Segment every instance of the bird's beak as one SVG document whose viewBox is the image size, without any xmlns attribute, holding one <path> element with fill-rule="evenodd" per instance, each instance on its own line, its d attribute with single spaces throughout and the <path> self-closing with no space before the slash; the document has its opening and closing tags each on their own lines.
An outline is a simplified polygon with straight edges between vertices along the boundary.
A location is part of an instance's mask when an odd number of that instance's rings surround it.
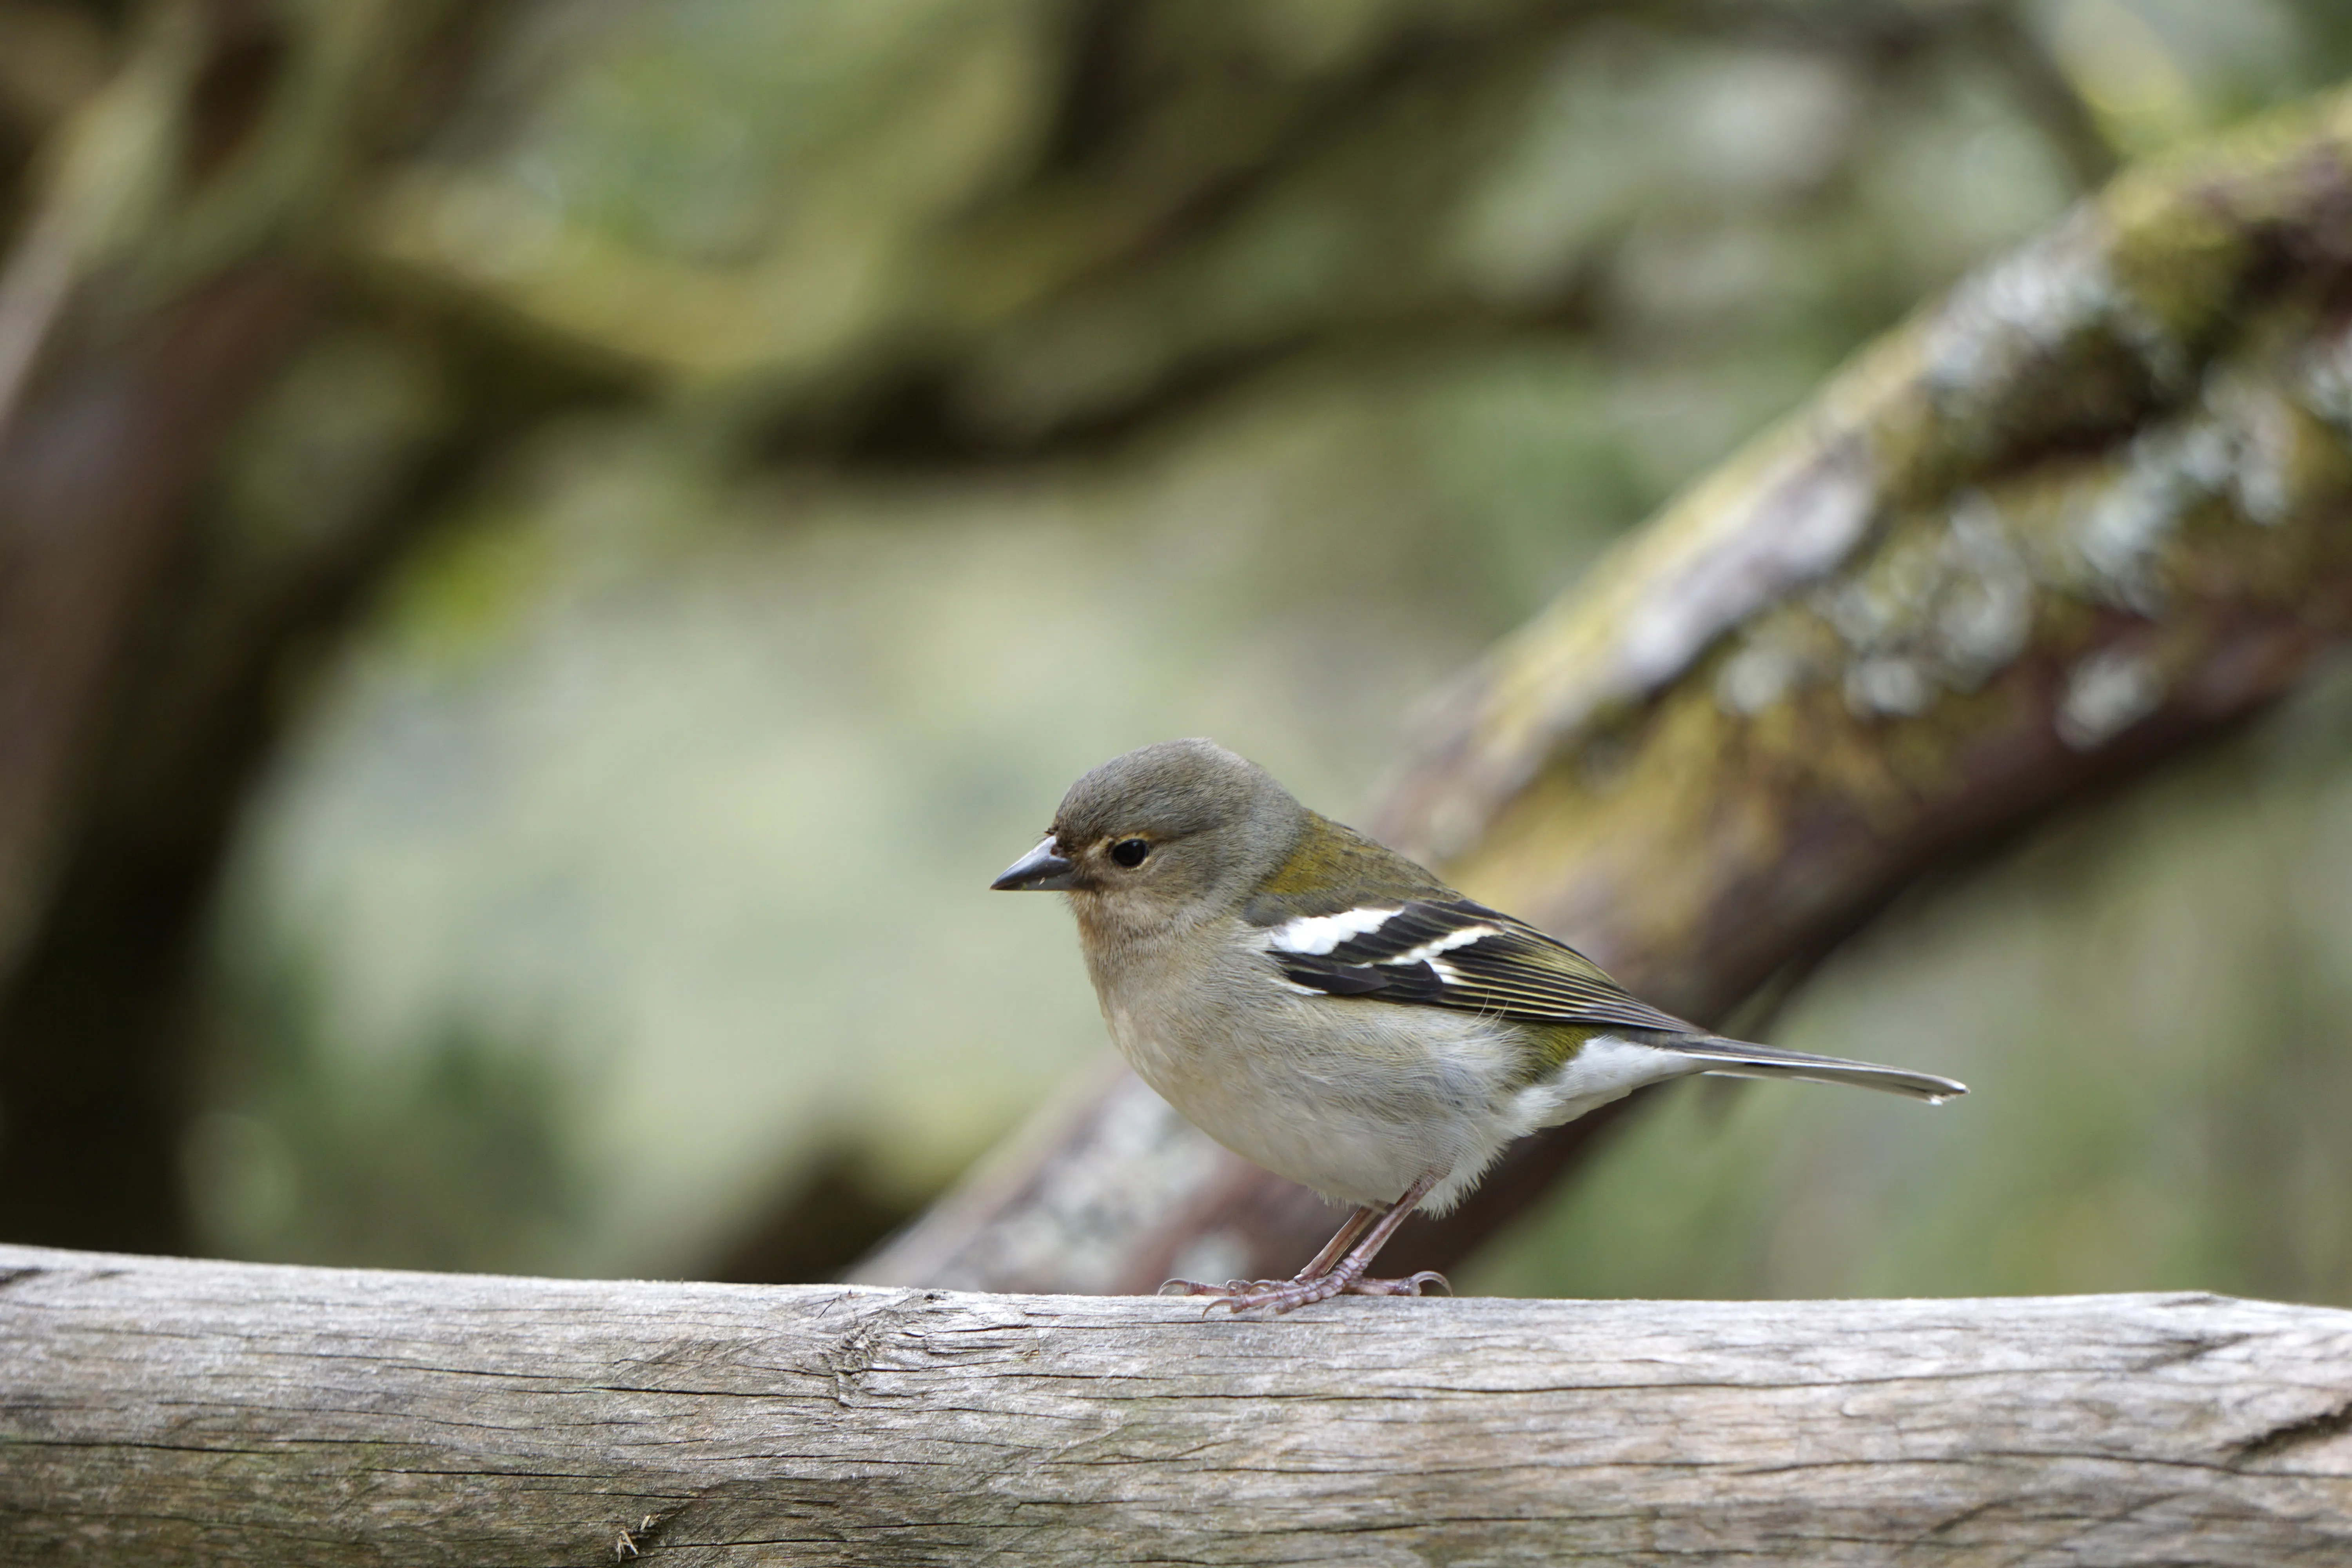
<svg viewBox="0 0 2352 1568">
<path fill-rule="evenodd" d="M 1057 853 L 1056 840 L 1050 835 L 1005 870 L 990 885 L 993 890 L 1027 890 L 1057 891 L 1070 889 L 1074 884 L 1075 863 Z"/>
</svg>

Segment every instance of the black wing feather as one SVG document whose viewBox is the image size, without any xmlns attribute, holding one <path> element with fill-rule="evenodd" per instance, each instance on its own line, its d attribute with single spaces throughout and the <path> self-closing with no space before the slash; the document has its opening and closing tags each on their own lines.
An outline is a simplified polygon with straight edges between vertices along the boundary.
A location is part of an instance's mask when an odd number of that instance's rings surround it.
<svg viewBox="0 0 2352 1568">
<path fill-rule="evenodd" d="M 1638 1001 L 1577 951 L 1517 920 L 1465 899 L 1405 900 L 1378 928 L 1340 942 L 1328 953 L 1302 953 L 1269 949 L 1283 974 L 1294 984 L 1332 995 L 1437 1005 L 1528 1022 L 1627 1027 L 1679 1034 L 1702 1034 L 1695 1026 Z M 1472 931 L 1479 933 L 1427 956 L 1415 956 L 1422 949 Z"/>
</svg>

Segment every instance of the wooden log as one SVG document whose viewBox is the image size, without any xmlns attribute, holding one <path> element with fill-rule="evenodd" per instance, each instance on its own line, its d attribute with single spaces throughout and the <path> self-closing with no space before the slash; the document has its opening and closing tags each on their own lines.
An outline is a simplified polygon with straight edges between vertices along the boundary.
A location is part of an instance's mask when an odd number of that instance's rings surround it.
<svg viewBox="0 0 2352 1568">
<path fill-rule="evenodd" d="M 2185 1294 L 1969 1300 L 1743 1302 L 1347 1300 L 1260 1321 L 1172 1299 L 991 1296 L 841 1286 L 781 1288 L 447 1276 L 175 1260 L 0 1247 L 0 1564 L 590 1563 L 637 1557 L 688 1563 L 2314 1563 L 2352 1561 L 2352 1312 Z"/>
</svg>

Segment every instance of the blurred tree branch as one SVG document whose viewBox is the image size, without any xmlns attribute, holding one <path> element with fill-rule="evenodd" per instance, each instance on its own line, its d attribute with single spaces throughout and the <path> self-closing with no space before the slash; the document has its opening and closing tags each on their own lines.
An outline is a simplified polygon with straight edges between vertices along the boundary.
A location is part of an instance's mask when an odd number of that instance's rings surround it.
<svg viewBox="0 0 2352 1568">
<path fill-rule="evenodd" d="M 43 192 L 0 285 L 0 1232 L 172 1249 L 186 1247 L 176 1166 L 186 969 L 229 824 L 282 719 L 289 658 L 332 626 L 446 492 L 512 428 L 518 374 L 467 362 L 463 338 L 430 318 L 356 302 L 326 264 L 347 185 L 428 126 L 488 9 L 475 7 L 455 26 L 434 6 L 351 5 L 285 11 L 224 3 L 165 5 L 147 15 L 116 78 L 57 130 Z M 238 438 L 257 427 L 297 468 L 261 483 Z M 301 448 L 285 426 L 289 402 L 313 425 L 346 416 L 349 437 Z"/>
<path fill-rule="evenodd" d="M 1982 5 L 1974 16 L 1986 48 L 2000 63 L 2014 94 L 2063 159 L 2079 184 L 2086 190 L 2097 188 L 2116 172 L 2119 156 L 2074 86 L 2039 34 L 2021 15 L 2018 4 Z"/>
<path fill-rule="evenodd" d="M 1990 267 L 1869 349 L 1804 409 L 1690 490 L 1446 696 L 1370 827 L 1486 900 L 1538 921 L 1676 1013 L 1717 1022 L 1777 976 L 1804 970 L 1917 880 L 2244 721 L 2338 647 L 2352 621 L 2352 92 L 2338 92 L 2126 174 L 2042 239 Z M 1003 1289 L 1147 1289 L 1170 1272 L 1286 1273 L 1312 1249 L 1329 1216 L 1300 1193 L 1216 1150 L 1124 1074 L 1030 1134 L 857 1271 L 867 1280 Z M 1398 1268 L 1443 1266 L 1465 1251 L 1593 1142 L 1592 1119 L 1522 1144 L 1456 1217 L 1400 1236 Z"/>
<path fill-rule="evenodd" d="M 2084 192 L 2114 172 L 2117 157 L 2057 62 L 2011 0 L 1937 5 L 1533 0 L 1476 8 L 1380 7 L 1346 46 L 1292 58 L 1271 25 L 1261 37 L 1186 24 L 1179 7 L 1106 3 L 1087 11 L 1052 148 L 1070 148 L 1014 189 L 940 228 L 913 321 L 877 326 L 877 351 L 858 356 L 854 377 L 772 391 L 768 438 L 773 449 L 903 462 L 1020 460 L 1091 450 L 1176 418 L 1269 367 L 1311 353 L 1375 344 L 1390 352 L 1542 334 L 1597 335 L 1593 275 L 1618 233 L 1604 225 L 1553 278 L 1500 288 L 1473 276 L 1456 255 L 1459 205 L 1516 132 L 1561 57 L 1596 38 L 1655 28 L 1847 59 L 1882 94 L 1916 89 L 1949 56 L 1980 56 Z M 1339 227 L 1316 287 L 1264 311 L 1227 309 L 1219 282 L 1302 210 Z"/>
<path fill-rule="evenodd" d="M 847 261 L 781 246 L 730 263 L 697 262 L 607 239 L 560 207 L 522 219 L 506 208 L 532 199 L 464 168 L 419 165 L 371 194 L 354 239 L 371 264 L 416 289 L 488 305 L 550 339 L 669 387 L 726 389 L 751 439 L 771 455 L 887 466 L 1019 460 L 1094 450 L 1168 420 L 1297 353 L 1371 339 L 1478 338 L 1584 326 L 1590 257 L 1542 282 L 1499 289 L 1481 285 L 1454 253 L 1459 205 L 1514 135 L 1562 55 L 1594 39 L 1654 34 L 1738 39 L 1852 60 L 1875 92 L 1898 92 L 1952 53 L 1986 58 L 2075 173 L 2092 180 L 2113 165 L 2063 74 L 2016 21 L 2013 2 L 1718 5 L 1710 0 L 1517 0 L 1466 8 L 1392 1 L 1313 21 L 1308 12 L 1213 20 L 1183 4 L 1106 0 L 1065 13 L 1006 6 L 971 42 L 1049 79 L 1048 106 L 1026 130 L 987 121 L 1006 150 L 951 198 L 911 203 L 898 246 L 860 254 L 856 289 L 834 281 Z M 1309 285 L 1262 303 L 1232 298 L 1231 281 L 1267 254 L 1294 247 Z M 889 112 L 913 119 L 946 89 L 910 68 Z M 470 251 L 436 236 L 471 226 L 489 236 Z"/>
</svg>

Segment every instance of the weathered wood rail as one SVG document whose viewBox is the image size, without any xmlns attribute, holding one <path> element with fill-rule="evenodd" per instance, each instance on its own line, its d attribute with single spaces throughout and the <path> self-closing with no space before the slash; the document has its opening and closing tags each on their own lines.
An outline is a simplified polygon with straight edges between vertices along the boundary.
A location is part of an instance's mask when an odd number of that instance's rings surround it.
<svg viewBox="0 0 2352 1568">
<path fill-rule="evenodd" d="M 1339 1300 L 1275 1321 L 1236 1321 L 1172 1299 L 991 1296 L 864 1288 L 573 1281 L 255 1266 L 0 1247 L 0 1563 L 610 1563 L 631 1553 L 680 1563 L 1556 1563 L 2283 1564 L 2352 1562 L 2352 1312 L 2181 1294 L 2040 1299 L 1748 1303 L 1471 1300 Z"/>
</svg>

